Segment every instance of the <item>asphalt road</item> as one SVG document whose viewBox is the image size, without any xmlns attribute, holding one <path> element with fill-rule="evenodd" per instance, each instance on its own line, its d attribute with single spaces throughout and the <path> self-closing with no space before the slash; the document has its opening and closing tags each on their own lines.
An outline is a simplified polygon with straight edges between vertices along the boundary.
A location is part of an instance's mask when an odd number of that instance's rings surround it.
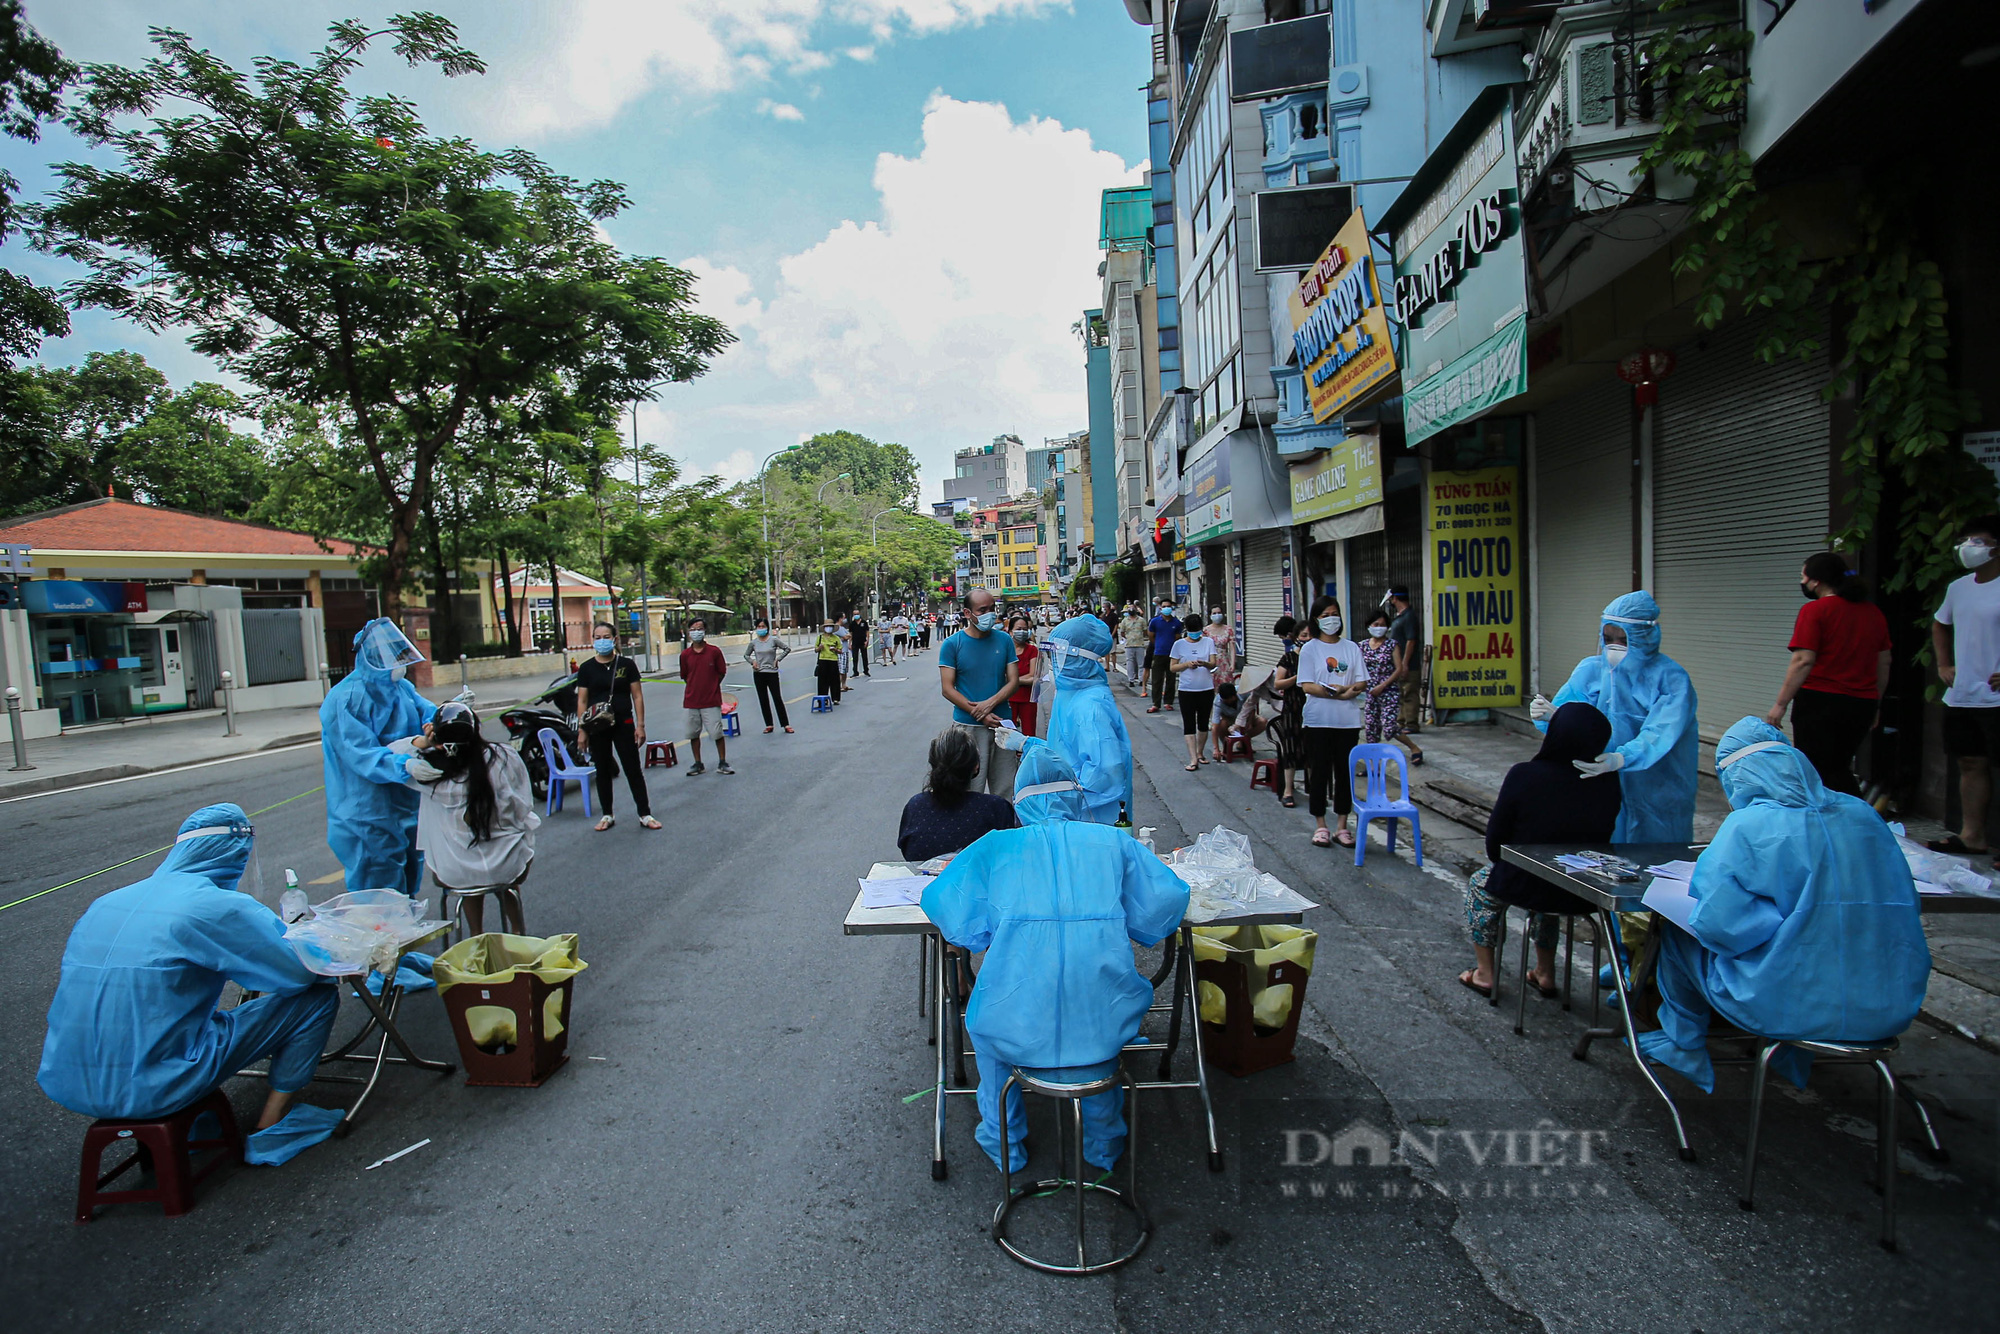
<svg viewBox="0 0 2000 1334">
<path fill-rule="evenodd" d="M 393 1327 L 505 1330 L 898 1330 L 1006 1326 L 1052 1330 L 1969 1328 L 1990 1324 L 1990 1277 L 2000 1256 L 1995 1187 L 1994 1058 L 1956 1039 L 1915 1030 L 1899 1066 L 1936 1104 L 1955 1159 L 1942 1169 L 1904 1151 L 1902 1255 L 1874 1246 L 1871 1097 L 1858 1076 L 1826 1071 L 1808 1093 L 1771 1098 L 1758 1213 L 1735 1206 L 1745 1116 L 1740 1075 L 1709 1099 L 1676 1082 L 1701 1161 L 1679 1163 L 1658 1108 L 1619 1049 L 1601 1044 L 1587 1064 L 1568 1057 L 1581 1017 L 1531 997 L 1527 1038 L 1454 981 L 1466 953 L 1457 887 L 1376 852 L 1361 871 L 1306 844 L 1305 816 L 1246 788 L 1242 765 L 1181 773 L 1177 725 L 1131 713 L 1140 773 L 1136 823 L 1159 825 L 1162 847 L 1222 821 L 1254 834 L 1260 863 L 1327 906 L 1307 919 L 1322 934 L 1296 1063 L 1243 1080 L 1215 1076 L 1228 1169 L 1208 1172 L 1193 1094 L 1149 1095 L 1140 1106 L 1141 1192 L 1159 1230 L 1142 1260 L 1108 1277 L 1067 1281 L 1033 1274 L 1001 1256 L 985 1231 L 999 1189 L 955 1103 L 949 1180 L 930 1179 L 928 1076 L 913 942 L 839 934 L 856 875 L 891 854 L 900 804 L 921 785 L 924 743 L 945 721 L 932 654 L 878 672 L 829 717 L 794 711 L 795 736 L 762 736 L 750 695 L 731 777 L 648 771 L 661 833 L 638 828 L 621 782 L 617 828 L 593 834 L 577 804 L 544 824 L 527 909 L 533 932 L 577 931 L 590 969 L 578 979 L 570 1064 L 539 1090 L 467 1089 L 460 1078 L 392 1070 L 351 1138 L 317 1147 L 284 1168 L 229 1170 L 177 1221 L 142 1207 L 111 1208 L 87 1228 L 70 1221 L 83 1119 L 51 1105 L 32 1081 L 65 933 L 92 898 L 149 870 L 156 857 L 0 911 L 1 1001 L 17 1021 L 1 1032 L 0 1296 L 22 1329 L 351 1331 Z M 307 882 L 332 874 L 315 747 L 1 805 L 0 904 L 164 846 L 191 808 L 227 797 L 258 814 L 260 867 L 274 886 L 289 865 Z M 422 1051 L 453 1053 L 441 1005 L 417 996 L 405 1026 Z M 1329 1150 L 1380 1136 L 1401 1148 L 1395 1163 L 1335 1168 Z M 678 687 L 649 689 L 654 734 L 678 715 Z M 791 694 L 809 693 L 809 663 L 793 658 Z M 431 1144 L 374 1171 L 367 1164 L 427 1137 Z M 349 1090 L 322 1084 L 308 1097 L 336 1106 Z M 233 1092 L 244 1115 L 262 1092 L 244 1081 Z"/>
</svg>

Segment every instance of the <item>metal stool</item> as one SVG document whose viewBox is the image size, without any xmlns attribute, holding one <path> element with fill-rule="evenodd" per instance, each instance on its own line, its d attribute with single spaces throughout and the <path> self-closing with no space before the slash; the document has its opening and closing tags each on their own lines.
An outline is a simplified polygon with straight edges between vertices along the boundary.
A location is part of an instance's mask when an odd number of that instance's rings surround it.
<svg viewBox="0 0 2000 1334">
<path fill-rule="evenodd" d="M 677 753 L 673 741 L 648 741 L 645 745 L 644 768 L 652 768 L 657 764 L 666 767 L 675 767 L 678 763 Z"/>
<path fill-rule="evenodd" d="M 1769 1061 L 1780 1046 L 1791 1046 L 1812 1054 L 1816 1060 L 1839 1064 L 1871 1064 L 1878 1075 L 1877 1188 L 1882 1198 L 1881 1246 L 1892 1252 L 1897 1249 L 1895 1230 L 1895 1194 L 1897 1175 L 1897 1103 L 1899 1087 L 1887 1061 L 1899 1049 L 1896 1038 L 1876 1043 L 1846 1043 L 1803 1040 L 1774 1040 L 1755 1037 L 1761 1048 L 1754 1060 L 1745 1169 L 1739 1206 L 1746 1211 L 1754 1210 L 1754 1192 L 1763 1103 Z M 1913 1099 L 1934 1155 L 1941 1153 L 1926 1110 Z"/>
<path fill-rule="evenodd" d="M 1523 923 L 1520 956 L 1521 985 L 1513 1031 L 1525 1037 L 1526 997 L 1530 989 L 1527 979 L 1530 969 L 1533 910 L 1521 909 L 1528 919 Z M 1563 917 L 1562 1006 L 1567 1011 L 1572 1009 L 1571 991 L 1574 963 L 1574 931 L 1577 917 L 1585 914 L 1563 913 Z M 1600 944 L 1594 929 L 1591 942 L 1592 1028 L 1597 1024 L 1601 996 L 1595 985 L 1600 959 Z M 1503 960 L 1501 949 L 1496 948 L 1494 955 L 1494 978 L 1488 1002 L 1491 1007 L 1498 1007 Z M 1503 931 L 1506 913 L 1502 913 Z"/>
<path fill-rule="evenodd" d="M 1275 792 L 1280 790 L 1279 762 L 1274 758 L 1253 758 L 1249 787 L 1254 790 L 1260 786 Z"/>
<path fill-rule="evenodd" d="M 1249 737 L 1231 734 L 1225 734 L 1219 758 L 1225 763 L 1237 758 L 1255 759 L 1253 744 Z"/>
<path fill-rule="evenodd" d="M 832 703 L 830 694 L 819 694 L 812 697 L 809 709 L 810 713 L 825 713 L 830 712 Z"/>
<path fill-rule="evenodd" d="M 526 935 L 521 887 L 531 871 L 533 859 L 514 881 L 507 884 L 458 888 L 447 885 L 432 874 L 432 880 L 441 892 L 439 916 L 449 919 L 452 924 L 445 937 L 447 945 L 467 938 L 465 915 L 466 900 L 491 898 L 497 901 L 500 913 L 502 930 L 515 935 Z"/>
<path fill-rule="evenodd" d="M 1014 1260 L 1041 1272 L 1086 1276 L 1111 1270 L 1135 1258 L 1149 1242 L 1153 1226 L 1136 1199 L 1137 1134 L 1135 1085 L 1116 1058 L 1110 1062 L 1078 1071 L 1013 1069 L 1000 1094 L 1004 1118 L 1008 1095 L 1018 1084 L 1024 1091 L 1067 1102 L 1074 1123 L 1068 1153 L 1075 1179 L 1060 1176 L 1036 1181 L 1016 1191 L 1012 1184 L 1011 1144 L 1002 1126 L 1003 1199 L 994 1216 L 992 1237 Z M 1089 1169 L 1083 1155 L 1081 1100 L 1122 1086 L 1125 1090 L 1127 1187 L 1124 1191 L 1085 1179 Z M 1049 1196 L 1067 1189 L 1075 1196 L 1075 1264 L 1061 1264 L 1031 1256 L 1012 1243 L 1005 1232 L 1013 1209 L 1023 1200 Z M 1085 1200 L 1090 1191 L 1107 1195 L 1133 1214 L 1139 1230 L 1137 1240 L 1122 1253 L 1092 1264 L 1087 1257 Z M 1074 1073 L 1096 1076 L 1073 1082 L 1059 1077 Z M 1059 1144 L 1061 1140 L 1061 1106 L 1057 1111 Z M 1060 1149 L 1057 1171 L 1064 1171 Z"/>
</svg>

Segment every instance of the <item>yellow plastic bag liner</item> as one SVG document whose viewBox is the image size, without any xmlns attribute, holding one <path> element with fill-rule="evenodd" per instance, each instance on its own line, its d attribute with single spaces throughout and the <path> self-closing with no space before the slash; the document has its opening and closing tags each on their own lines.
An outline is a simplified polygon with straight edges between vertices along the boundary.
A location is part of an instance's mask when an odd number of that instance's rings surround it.
<svg viewBox="0 0 2000 1334">
<path fill-rule="evenodd" d="M 572 933 L 545 938 L 488 933 L 466 939 L 436 958 L 433 970 L 440 994 L 457 985 L 500 985 L 511 981 L 523 970 L 553 985 L 586 969 L 589 965 L 577 956 L 578 937 Z M 467 1011 L 467 1024 L 474 1043 L 482 1049 L 519 1044 L 515 1012 L 502 1006 L 477 1006 Z M 562 1033 L 561 992 L 550 994 L 544 1006 L 544 1035 L 550 1038 Z"/>
<path fill-rule="evenodd" d="M 1295 963 L 1310 972 L 1318 934 L 1306 928 L 1284 924 L 1193 928 L 1193 951 L 1196 961 L 1237 961 L 1246 965 L 1254 1022 L 1259 1028 L 1278 1028 L 1286 1024 L 1293 1001 L 1291 984 L 1272 986 L 1268 983 L 1269 968 L 1281 959 Z M 1219 1025 L 1226 1022 L 1226 1005 L 1223 990 L 1211 982 L 1197 982 L 1198 1011 L 1203 1021 Z"/>
</svg>

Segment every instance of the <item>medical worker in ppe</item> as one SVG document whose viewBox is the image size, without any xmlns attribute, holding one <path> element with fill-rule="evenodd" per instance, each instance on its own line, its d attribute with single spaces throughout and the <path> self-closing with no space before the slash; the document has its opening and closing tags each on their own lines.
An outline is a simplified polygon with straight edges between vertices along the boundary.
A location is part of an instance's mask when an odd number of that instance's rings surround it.
<svg viewBox="0 0 2000 1334">
<path fill-rule="evenodd" d="M 1750 1033 L 1770 1037 L 1868 1043 L 1899 1035 L 1916 1019 L 1932 967 L 1913 878 L 1894 836 L 1869 804 L 1824 787 L 1812 763 L 1763 720 L 1747 716 L 1727 730 L 1717 747 L 1718 779 L 1733 809 L 1695 865 L 1688 930 L 1664 925 L 1658 965 L 1661 1030 L 1638 1035 L 1642 1053 L 1713 1092 L 1713 1070 L 1705 1042 L 1711 1011 Z M 1771 1064 L 1803 1088 L 1810 1057 L 1784 1047 Z"/>
<path fill-rule="evenodd" d="M 1107 683 L 1106 662 L 1112 646 L 1111 630 L 1097 616 L 1081 615 L 1063 621 L 1051 633 L 1047 646 L 1056 694 L 1048 738 L 1072 768 L 1085 798 L 1085 819 L 1098 824 L 1115 824 L 1122 809 L 1129 814 L 1132 807 L 1132 749 L 1123 717 Z"/>
<path fill-rule="evenodd" d="M 977 1052 L 979 1124 L 975 1139 L 997 1166 L 1001 1164 L 1001 1091 L 1014 1066 L 1092 1077 L 1109 1071 L 1124 1045 L 1136 1036 L 1153 998 L 1152 986 L 1136 969 L 1131 943 L 1153 946 L 1178 927 L 1187 909 L 1187 886 L 1129 833 L 1087 821 L 1088 798 L 1057 747 L 1031 738 L 1022 752 L 1014 796 L 1022 828 L 988 832 L 959 854 L 923 894 L 922 908 L 949 943 L 986 953 L 964 1017 Z M 1126 1141 L 1121 1090 L 1082 1101 L 1085 1160 L 1107 1170 L 1115 1164 Z M 1012 1165 L 1025 1166 L 1026 1120 L 1017 1088 L 1006 1105 L 1006 1133 Z"/>
<path fill-rule="evenodd" d="M 95 1118 L 150 1119 L 168 1116 L 204 1098 L 246 1065 L 269 1056 L 270 1092 L 257 1127 L 271 1127 L 280 1120 L 295 1093 L 309 1084 L 337 1014 L 336 985 L 306 970 L 284 936 L 278 915 L 238 888 L 254 843 L 252 827 L 240 806 L 226 803 L 201 808 L 186 819 L 170 852 L 153 875 L 96 899 L 73 928 L 63 956 L 38 1075 L 44 1093 L 72 1111 Z M 216 1008 L 227 980 L 261 994 L 225 1012 Z"/>
<path fill-rule="evenodd" d="M 1696 787 L 1697 741 L 1696 695 L 1687 671 L 1660 651 L 1659 607 L 1650 594 L 1640 590 L 1612 600 L 1602 615 L 1599 653 L 1581 661 L 1553 701 L 1537 696 L 1530 703 L 1530 717 L 1544 733 L 1555 710 L 1571 700 L 1592 704 L 1613 723 L 1609 749 L 1593 759 L 1574 762 L 1587 778 L 1617 773 L 1623 799 L 1612 841 L 1649 843 L 1692 842 Z"/>
<path fill-rule="evenodd" d="M 405 779 L 434 780 L 438 772 L 420 757 L 390 750 L 391 743 L 418 735 L 437 710 L 404 679 L 408 667 L 425 659 L 390 620 L 378 617 L 356 634 L 354 669 L 330 690 L 320 710 L 329 845 L 344 869 L 346 890 L 393 888 L 413 895 L 419 888 L 423 861 L 416 847 L 419 799 Z"/>
</svg>

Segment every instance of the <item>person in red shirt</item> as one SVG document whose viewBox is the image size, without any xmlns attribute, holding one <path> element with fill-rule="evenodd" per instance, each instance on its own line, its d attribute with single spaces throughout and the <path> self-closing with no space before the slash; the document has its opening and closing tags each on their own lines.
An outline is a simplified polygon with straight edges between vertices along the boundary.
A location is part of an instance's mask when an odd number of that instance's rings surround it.
<svg viewBox="0 0 2000 1334">
<path fill-rule="evenodd" d="M 1008 699 L 1013 719 L 1025 736 L 1036 736 L 1036 710 L 1033 699 L 1036 671 L 1033 664 L 1040 653 L 1033 642 L 1032 622 L 1025 613 L 1016 613 L 1009 619 L 1009 633 L 1016 647 L 1019 678 L 1017 691 Z"/>
<path fill-rule="evenodd" d="M 714 738 L 718 760 L 717 771 L 724 775 L 734 774 L 726 759 L 726 742 L 723 736 L 721 687 L 727 672 L 727 657 L 719 647 L 707 643 L 705 621 L 698 618 L 688 624 L 685 646 L 679 657 L 679 672 L 685 684 L 683 704 L 693 763 L 687 771 L 687 776 L 699 776 L 706 772 L 702 757 L 702 739 L 704 735 Z"/>
<path fill-rule="evenodd" d="M 1801 591 L 1808 601 L 1798 614 L 1790 640 L 1791 662 L 1775 703 L 1764 718 L 1772 726 L 1781 728 L 1788 705 L 1792 713 L 1794 744 L 1812 762 L 1826 788 L 1859 797 L 1853 762 L 1860 743 L 1878 723 L 1880 702 L 1888 680 L 1892 642 L 1882 610 L 1866 600 L 1866 589 L 1839 552 L 1820 552 L 1808 558 L 1803 565 Z"/>
</svg>

